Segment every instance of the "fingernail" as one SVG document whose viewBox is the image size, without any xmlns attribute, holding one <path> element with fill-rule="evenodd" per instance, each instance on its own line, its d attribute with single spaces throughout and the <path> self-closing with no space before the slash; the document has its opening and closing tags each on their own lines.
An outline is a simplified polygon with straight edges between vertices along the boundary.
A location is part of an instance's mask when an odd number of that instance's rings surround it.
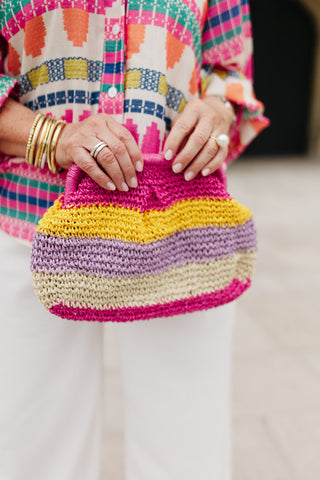
<svg viewBox="0 0 320 480">
<path fill-rule="evenodd" d="M 169 161 L 170 160 L 173 158 L 173 151 L 170 149 L 169 149 L 165 152 L 164 157 L 165 159 Z"/>
<path fill-rule="evenodd" d="M 194 173 L 191 171 L 190 171 L 186 173 L 184 177 L 186 181 L 192 180 L 190 179 L 193 177 Z"/>
<path fill-rule="evenodd" d="M 124 191 L 128 191 L 129 189 L 128 185 L 127 185 L 124 181 L 121 185 L 122 190 Z"/>
<path fill-rule="evenodd" d="M 116 191 L 116 187 L 112 182 L 108 182 L 107 185 L 109 189 L 114 191 L 115 189 Z"/>
<path fill-rule="evenodd" d="M 143 170 L 143 165 L 141 161 L 137 161 L 136 164 L 136 169 L 139 173 L 140 172 Z"/>
<path fill-rule="evenodd" d="M 181 163 L 176 163 L 178 164 L 174 164 L 172 168 L 172 170 L 176 173 L 180 172 L 182 169 L 183 168 Z"/>
<path fill-rule="evenodd" d="M 130 186 L 130 187 L 135 188 L 137 187 L 138 183 L 136 178 L 134 177 L 132 178 L 131 178 L 129 182 L 128 182 Z"/>
<path fill-rule="evenodd" d="M 202 175 L 205 176 L 209 175 L 210 171 L 210 170 L 211 169 L 207 168 L 202 171 Z"/>
</svg>

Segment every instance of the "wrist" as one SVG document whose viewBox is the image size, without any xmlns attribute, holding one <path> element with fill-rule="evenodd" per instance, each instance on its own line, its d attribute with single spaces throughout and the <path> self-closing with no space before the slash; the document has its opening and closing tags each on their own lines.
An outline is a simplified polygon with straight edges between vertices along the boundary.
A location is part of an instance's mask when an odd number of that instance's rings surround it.
<svg viewBox="0 0 320 480">
<path fill-rule="evenodd" d="M 224 107 L 228 112 L 229 116 L 231 120 L 230 124 L 232 125 L 236 120 L 236 112 L 234 107 L 230 101 L 225 97 L 220 95 L 208 95 L 208 96 L 201 98 L 204 100 L 209 99 L 213 100 L 216 104 L 219 103 L 224 106 Z"/>
<path fill-rule="evenodd" d="M 56 156 L 56 148 L 59 137 L 66 123 L 65 121 L 59 120 L 41 113 L 38 113 L 30 130 L 27 145 L 25 159 L 26 157 L 26 163 L 40 169 L 44 168 L 46 164 L 50 171 L 54 174 L 58 172 L 55 156 Z"/>
<path fill-rule="evenodd" d="M 55 157 L 56 163 L 60 168 L 69 168 L 70 166 L 71 165 L 67 165 L 66 152 L 66 143 L 70 135 L 71 124 L 67 123 L 62 130 L 60 134 L 57 142 L 56 151 Z"/>
</svg>

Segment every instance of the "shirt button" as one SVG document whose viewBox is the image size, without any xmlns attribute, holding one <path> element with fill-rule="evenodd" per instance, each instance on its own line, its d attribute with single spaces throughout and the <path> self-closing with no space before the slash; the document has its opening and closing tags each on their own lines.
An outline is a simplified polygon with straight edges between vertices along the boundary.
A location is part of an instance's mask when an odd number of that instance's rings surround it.
<svg viewBox="0 0 320 480">
<path fill-rule="evenodd" d="M 117 91 L 116 87 L 113 86 L 109 88 L 108 91 L 108 96 L 112 98 L 113 98 L 117 95 Z"/>
<path fill-rule="evenodd" d="M 113 25 L 112 30 L 112 31 L 114 35 L 118 35 L 121 29 L 119 24 L 117 23 Z"/>
</svg>

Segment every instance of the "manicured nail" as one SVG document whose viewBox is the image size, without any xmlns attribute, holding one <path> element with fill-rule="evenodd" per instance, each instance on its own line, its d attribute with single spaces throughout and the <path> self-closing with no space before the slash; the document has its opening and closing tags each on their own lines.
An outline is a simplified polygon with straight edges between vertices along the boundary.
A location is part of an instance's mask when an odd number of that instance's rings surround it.
<svg viewBox="0 0 320 480">
<path fill-rule="evenodd" d="M 193 177 L 194 173 L 191 171 L 190 171 L 186 173 L 184 177 L 186 181 L 192 180 L 190 179 Z"/>
<path fill-rule="evenodd" d="M 136 169 L 139 173 L 140 172 L 143 170 L 143 165 L 141 161 L 137 161 L 136 164 Z"/>
<path fill-rule="evenodd" d="M 130 186 L 130 187 L 135 188 L 137 187 L 138 183 L 136 178 L 134 177 L 132 178 L 131 178 L 129 182 L 128 182 Z"/>
<path fill-rule="evenodd" d="M 207 168 L 202 171 L 202 175 L 205 176 L 209 175 L 210 171 L 210 170 L 211 169 Z"/>
<path fill-rule="evenodd" d="M 122 190 L 124 191 L 128 191 L 129 189 L 128 185 L 127 185 L 124 181 L 121 185 Z"/>
<path fill-rule="evenodd" d="M 116 186 L 111 182 L 108 182 L 107 185 L 109 189 L 113 191 L 116 190 Z"/>
<path fill-rule="evenodd" d="M 176 173 L 180 172 L 181 171 L 183 167 L 181 163 L 176 163 L 178 164 L 174 164 L 172 168 L 172 170 Z"/>
<path fill-rule="evenodd" d="M 173 151 L 170 149 L 169 149 L 165 152 L 164 157 L 165 159 L 169 161 L 170 160 L 173 158 Z"/>
</svg>

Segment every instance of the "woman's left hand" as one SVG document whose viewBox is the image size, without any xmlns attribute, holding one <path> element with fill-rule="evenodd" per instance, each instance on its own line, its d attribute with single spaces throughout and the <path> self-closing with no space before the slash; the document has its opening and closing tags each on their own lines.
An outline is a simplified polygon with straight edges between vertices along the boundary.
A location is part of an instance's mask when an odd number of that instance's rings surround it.
<svg viewBox="0 0 320 480">
<path fill-rule="evenodd" d="M 171 160 L 176 155 L 172 167 L 173 171 L 177 173 L 184 170 L 184 176 L 187 181 L 192 179 L 201 171 L 202 175 L 208 175 L 213 172 L 222 164 L 226 157 L 228 152 L 228 146 L 219 147 L 216 141 L 212 136 L 217 137 L 222 134 L 228 135 L 233 119 L 233 113 L 231 109 L 229 110 L 219 98 L 213 96 L 209 96 L 202 99 L 194 99 L 189 102 L 181 113 L 177 115 L 173 121 L 171 130 L 166 140 L 164 148 L 164 155 L 167 160 Z"/>
</svg>

